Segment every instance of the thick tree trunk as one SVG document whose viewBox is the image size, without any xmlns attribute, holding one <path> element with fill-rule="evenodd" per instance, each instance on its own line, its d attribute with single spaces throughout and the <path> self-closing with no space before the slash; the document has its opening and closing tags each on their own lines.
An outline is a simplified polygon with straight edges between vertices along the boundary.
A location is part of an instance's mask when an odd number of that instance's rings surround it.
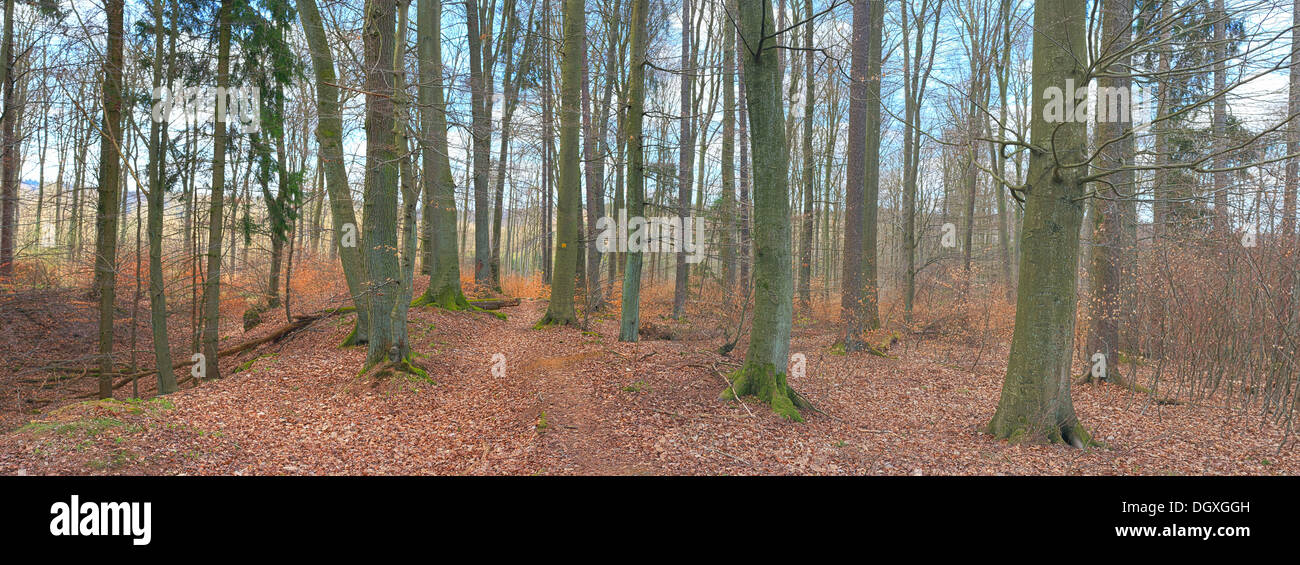
<svg viewBox="0 0 1300 565">
<path fill-rule="evenodd" d="M 1051 123 L 1043 112 L 1037 112 L 1031 123 L 1031 139 L 1041 150 L 1032 153 L 1027 185 L 1020 287 L 1017 302 L 1015 326 L 1000 403 L 987 429 L 994 437 L 1029 442 L 1063 442 L 1081 447 L 1091 440 L 1077 419 L 1070 397 L 1072 349 L 1075 324 L 1075 294 L 1084 188 L 1081 178 L 1086 171 L 1061 165 L 1082 163 L 1087 153 L 1086 124 L 1077 122 Z M 1034 7 L 1032 100 L 1045 100 L 1047 88 L 1058 88 L 1071 78 L 1075 84 L 1086 84 L 1085 4 L 1070 0 L 1039 0 Z"/>
<path fill-rule="evenodd" d="M 425 169 L 421 176 L 425 200 L 425 212 L 431 219 L 426 236 L 426 249 L 432 243 L 432 262 L 428 262 L 430 279 L 424 294 L 416 301 L 415 305 L 432 304 L 449 309 L 462 309 L 470 307 L 461 289 L 456 224 L 455 182 L 450 167 L 446 112 L 447 105 L 444 99 L 440 33 L 441 25 L 441 3 L 437 0 L 419 0 L 417 17 L 420 84 L 418 93 L 420 106 L 423 160 Z"/>
<path fill-rule="evenodd" d="M 399 154 L 395 134 L 395 75 L 393 65 L 395 49 L 396 0 L 373 0 L 368 3 L 363 31 L 365 67 L 366 115 L 366 176 L 364 196 L 364 236 L 370 310 L 368 351 L 365 365 L 367 369 L 387 360 L 394 362 L 407 357 L 408 351 L 403 329 L 396 326 L 393 314 L 402 292 L 397 231 L 398 211 Z"/>
<path fill-rule="evenodd" d="M 850 93 L 850 113 L 846 189 L 846 220 L 843 271 L 844 288 L 841 305 L 846 326 L 844 342 L 846 352 L 858 351 L 866 347 L 862 332 L 879 327 L 876 284 L 876 223 L 879 182 L 880 105 L 879 98 L 879 74 L 883 21 L 883 1 L 869 0 L 853 6 L 853 45 Z"/>
<path fill-rule="evenodd" d="M 747 103 L 748 117 L 753 128 L 751 140 L 754 152 L 754 179 L 755 309 L 749 344 L 744 363 L 734 375 L 732 385 L 722 393 L 723 399 L 752 395 L 770 404 L 773 410 L 787 419 L 802 421 L 798 408 L 807 406 L 806 402 L 788 386 L 786 377 L 793 306 L 793 277 L 791 261 L 791 232 L 788 169 L 788 153 L 784 128 L 784 117 L 778 49 L 771 49 L 770 30 L 776 29 L 770 0 L 740 0 L 738 4 L 742 44 L 752 46 L 743 56 L 744 78 L 749 96 Z"/>
</svg>

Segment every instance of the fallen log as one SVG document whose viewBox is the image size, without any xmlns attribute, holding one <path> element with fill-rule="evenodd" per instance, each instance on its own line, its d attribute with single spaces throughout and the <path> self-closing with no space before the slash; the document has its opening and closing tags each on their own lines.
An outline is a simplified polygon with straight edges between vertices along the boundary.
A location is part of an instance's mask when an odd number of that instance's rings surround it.
<svg viewBox="0 0 1300 565">
<path fill-rule="evenodd" d="M 314 322 L 341 312 L 330 310 L 308 315 L 295 316 L 294 321 L 279 328 L 267 335 L 217 352 L 219 358 L 238 354 L 266 343 L 278 341 L 289 334 L 304 328 Z M 151 370 L 120 376 L 121 381 L 113 385 L 114 390 L 119 388 L 134 380 L 157 373 L 157 368 Z M 186 360 L 172 364 L 172 369 L 176 370 L 193 364 L 193 361 Z M 192 376 L 186 376 L 178 380 L 178 384 L 191 380 Z"/>
<path fill-rule="evenodd" d="M 496 310 L 507 307 L 519 306 L 522 301 L 518 298 L 511 298 L 509 299 L 488 299 L 470 300 L 468 301 L 471 305 L 484 310 Z"/>
</svg>

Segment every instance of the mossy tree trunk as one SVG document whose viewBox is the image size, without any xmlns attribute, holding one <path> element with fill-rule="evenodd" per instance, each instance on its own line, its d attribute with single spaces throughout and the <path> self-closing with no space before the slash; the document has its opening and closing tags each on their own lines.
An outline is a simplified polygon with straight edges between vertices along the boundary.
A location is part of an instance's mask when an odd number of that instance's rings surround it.
<svg viewBox="0 0 1300 565">
<path fill-rule="evenodd" d="M 643 216 L 645 183 L 643 134 L 645 91 L 645 69 L 647 53 L 647 24 L 649 4 L 648 0 L 633 0 L 631 30 L 631 64 L 627 86 L 624 131 L 627 152 L 626 197 L 627 217 Z M 640 285 L 643 255 L 639 246 L 634 250 L 630 244 L 625 261 L 622 294 L 620 330 L 619 341 L 638 342 Z"/>
<path fill-rule="evenodd" d="M 555 272 L 559 275 L 552 278 L 551 296 L 547 311 L 537 325 L 571 325 L 577 323 L 573 297 L 580 241 L 578 241 L 579 203 L 581 188 L 579 147 L 581 66 L 582 52 L 586 47 L 584 1 L 580 0 L 564 0 L 564 30 L 561 75 L 559 173 L 558 187 L 555 262 Z"/>
<path fill-rule="evenodd" d="M 442 86 L 441 33 L 441 3 L 436 0 L 419 0 L 417 13 L 419 72 L 419 95 L 424 172 L 421 176 L 425 200 L 425 213 L 430 220 L 423 235 L 426 249 L 432 249 L 425 256 L 430 279 L 425 292 L 414 305 L 434 305 L 455 310 L 470 308 L 460 284 L 459 256 L 457 247 L 455 185 L 450 166 L 447 130 L 446 105 Z"/>
<path fill-rule="evenodd" d="M 368 341 L 368 302 L 365 290 L 365 263 L 360 250 L 361 240 L 342 151 L 342 125 L 338 91 L 333 58 L 329 48 L 316 0 L 300 0 L 297 5 L 310 51 L 314 72 L 318 106 L 317 138 L 329 197 L 331 219 L 335 233 L 334 245 L 341 263 L 349 292 L 356 307 L 356 316 L 354 328 L 344 345 L 363 344 Z M 345 241 L 348 229 L 353 237 Z"/>
<path fill-rule="evenodd" d="M 1042 110 L 1036 110 L 1031 123 L 1032 150 L 1027 181 L 1019 289 L 1014 332 L 1000 402 L 987 430 L 995 437 L 1029 442 L 1065 442 L 1079 447 L 1090 442 L 1089 436 L 1077 419 L 1070 396 L 1072 349 L 1075 324 L 1076 272 L 1084 201 L 1083 168 L 1086 150 L 1086 124 L 1074 121 L 1051 122 Z M 1064 88 L 1067 78 L 1086 85 L 1085 4 L 1071 0 L 1041 0 L 1035 4 L 1034 22 L 1032 100 L 1044 100 L 1048 88 Z"/>
<path fill-rule="evenodd" d="M 753 153 L 754 209 L 753 220 L 755 307 L 748 349 L 742 367 L 736 372 L 731 386 L 723 392 L 723 398 L 752 395 L 770 404 L 773 410 L 790 420 L 802 421 L 798 408 L 808 406 L 788 385 L 786 379 L 793 306 L 793 284 L 787 143 L 785 135 L 781 69 L 773 31 L 777 29 L 770 0 L 739 0 L 738 6 L 744 79 L 748 96 L 747 107 Z"/>
</svg>

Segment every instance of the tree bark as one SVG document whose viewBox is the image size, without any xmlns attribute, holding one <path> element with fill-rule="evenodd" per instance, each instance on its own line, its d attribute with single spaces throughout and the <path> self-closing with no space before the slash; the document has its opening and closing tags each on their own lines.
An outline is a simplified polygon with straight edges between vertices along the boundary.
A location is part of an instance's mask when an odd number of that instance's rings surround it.
<svg viewBox="0 0 1300 565">
<path fill-rule="evenodd" d="M 402 329 L 395 326 L 393 313 L 401 295 L 401 279 L 397 231 L 397 213 L 399 170 L 395 131 L 395 75 L 393 66 L 395 47 L 395 0 L 373 0 L 368 3 L 363 31 L 365 67 L 366 115 L 366 176 L 364 200 L 364 240 L 370 312 L 368 349 L 365 368 L 370 368 L 386 360 L 394 362 L 407 357 L 408 352 Z"/>
<path fill-rule="evenodd" d="M 1086 173 L 1078 167 L 1061 165 L 1082 163 L 1087 153 L 1086 124 L 1077 122 L 1051 123 L 1040 110 L 1031 121 L 1031 138 L 1038 149 L 1031 154 L 1026 196 L 1020 288 L 1017 299 L 1015 326 L 1000 402 L 987 430 L 997 438 L 1029 442 L 1064 442 L 1080 448 L 1091 440 L 1076 416 L 1070 397 L 1071 367 L 1075 320 L 1075 294 L 1084 188 L 1080 178 Z M 1086 84 L 1085 4 L 1072 0 L 1039 0 L 1034 7 L 1034 22 L 1032 95 L 1034 100 L 1045 100 L 1048 88 L 1058 88 L 1072 78 L 1075 84 Z"/>
<path fill-rule="evenodd" d="M 416 301 L 416 305 L 432 304 L 448 309 L 464 309 L 469 307 L 461 288 L 456 223 L 455 183 L 450 166 L 446 111 L 447 104 L 444 99 L 440 33 L 441 27 L 441 3 L 437 0 L 419 0 L 417 16 L 420 85 L 418 93 L 421 111 L 421 126 L 424 173 L 421 177 L 425 200 L 425 213 L 431 219 L 425 234 L 427 249 L 432 244 L 432 262 L 427 262 L 429 266 L 429 283 L 424 294 Z"/>
<path fill-rule="evenodd" d="M 643 134 L 645 91 L 645 68 L 647 61 L 649 0 L 632 0 L 631 41 L 631 63 L 626 91 L 626 104 L 624 136 L 627 141 L 626 216 L 630 218 L 643 216 L 645 191 L 644 143 Z M 620 341 L 635 342 L 639 340 L 639 310 L 641 275 L 643 256 L 641 244 L 634 247 L 629 233 L 621 300 Z"/>
<path fill-rule="evenodd" d="M 581 52 L 586 48 L 584 0 L 564 0 L 563 26 L 564 32 L 561 71 L 560 142 L 555 261 L 555 272 L 559 275 L 553 276 L 550 301 L 546 313 L 537 325 L 575 325 L 577 321 L 573 298 L 574 292 L 574 274 L 578 268 L 579 242 L 578 237 L 581 185 L 579 140 L 581 113 L 580 101 L 581 73 Z"/>
<path fill-rule="evenodd" d="M 164 121 L 152 120 L 150 131 L 150 184 L 148 198 L 149 286 L 155 365 L 158 369 L 158 394 L 168 394 L 177 390 L 176 378 L 173 371 L 167 329 L 167 313 L 162 266 L 162 240 L 166 167 L 164 143 L 162 130 L 166 122 L 164 117 Z M 155 26 L 155 36 L 153 70 L 154 84 L 163 84 L 163 13 L 162 0 L 154 0 L 153 11 Z"/>
<path fill-rule="evenodd" d="M 798 408 L 809 406 L 786 382 L 793 304 L 793 277 L 791 261 L 791 231 L 788 168 L 789 159 L 784 127 L 781 68 L 770 35 L 776 29 L 770 0 L 739 0 L 738 7 L 743 53 L 744 79 L 748 90 L 747 113 L 753 128 L 751 141 L 754 153 L 754 181 L 755 309 L 749 344 L 743 366 L 735 373 L 730 387 L 723 392 L 723 399 L 751 395 L 769 404 L 775 412 L 790 420 L 802 421 Z"/>
<path fill-rule="evenodd" d="M 357 312 L 353 329 L 343 345 L 357 345 L 367 343 L 369 327 L 368 312 L 368 295 L 365 288 L 367 278 L 365 262 L 361 252 L 362 236 L 356 217 L 342 150 L 342 120 L 334 61 L 329 48 L 316 0 L 300 0 L 297 5 L 310 51 L 315 78 L 318 112 L 317 139 L 329 197 L 331 221 L 335 234 L 332 247 L 337 253 L 341 263 L 348 289 Z"/>
<path fill-rule="evenodd" d="M 124 0 L 108 0 L 105 5 L 108 33 L 102 87 L 104 113 L 101 127 L 99 177 L 100 183 L 98 192 L 95 291 L 99 300 L 99 349 L 101 372 L 98 394 L 100 398 L 110 398 L 112 394 L 112 378 L 103 374 L 112 371 L 114 330 L 117 234 L 119 217 L 118 212 L 120 192 L 118 187 L 121 168 L 120 142 L 121 138 L 123 55 L 123 22 Z M 12 108 L 6 108 L 6 115 L 12 114 Z M 9 92 L 6 97 L 8 102 L 13 92 Z"/>
</svg>

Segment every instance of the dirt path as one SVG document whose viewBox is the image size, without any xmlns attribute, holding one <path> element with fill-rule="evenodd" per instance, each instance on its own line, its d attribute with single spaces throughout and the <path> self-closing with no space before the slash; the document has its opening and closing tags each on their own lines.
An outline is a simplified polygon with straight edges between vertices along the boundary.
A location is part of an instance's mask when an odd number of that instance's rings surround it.
<svg viewBox="0 0 1300 565">
<path fill-rule="evenodd" d="M 539 433 L 539 458 L 545 474 L 618 475 L 650 472 L 649 463 L 619 452 L 608 421 L 609 413 L 600 406 L 615 385 L 607 358 L 613 356 L 607 344 L 610 339 L 591 332 L 574 336 L 572 331 L 559 328 L 534 329 L 533 325 L 545 314 L 546 302 L 525 300 L 519 307 L 510 309 L 506 327 L 500 329 L 502 351 L 481 351 L 489 359 L 495 352 L 506 355 L 505 378 L 519 381 L 529 387 L 534 403 L 529 412 L 535 419 L 534 427 Z"/>
</svg>

